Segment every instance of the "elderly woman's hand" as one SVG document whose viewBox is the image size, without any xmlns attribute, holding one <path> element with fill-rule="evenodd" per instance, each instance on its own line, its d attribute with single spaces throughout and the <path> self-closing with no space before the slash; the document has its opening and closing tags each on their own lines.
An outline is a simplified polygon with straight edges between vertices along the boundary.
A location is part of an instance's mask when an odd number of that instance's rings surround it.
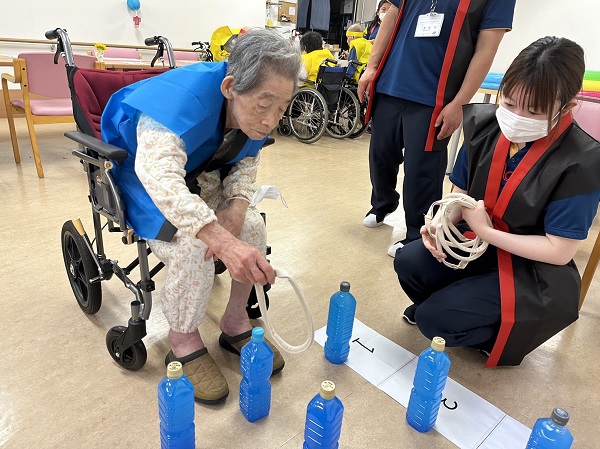
<svg viewBox="0 0 600 449">
<path fill-rule="evenodd" d="M 251 284 L 258 283 L 261 285 L 268 283 L 273 284 L 275 281 L 275 273 L 271 265 L 257 249 L 237 239 L 232 239 L 225 247 L 219 256 L 229 271 L 233 279 L 246 284 Z"/>
<path fill-rule="evenodd" d="M 275 273 L 272 267 L 259 250 L 238 239 L 216 221 L 204 226 L 198 233 L 197 237 L 207 244 L 209 248 L 205 257 L 207 260 L 211 258 L 215 255 L 226 265 L 233 279 L 246 284 L 251 284 L 258 283 L 262 285 L 268 283 L 273 284 L 275 281 Z"/>
</svg>

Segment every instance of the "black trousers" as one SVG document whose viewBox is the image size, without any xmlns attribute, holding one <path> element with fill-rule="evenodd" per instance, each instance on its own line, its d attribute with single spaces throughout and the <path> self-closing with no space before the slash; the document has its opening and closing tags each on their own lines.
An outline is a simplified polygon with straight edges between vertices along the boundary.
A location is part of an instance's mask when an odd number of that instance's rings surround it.
<svg viewBox="0 0 600 449">
<path fill-rule="evenodd" d="M 372 131 L 369 154 L 370 176 L 372 186 L 371 203 L 371 213 L 382 215 L 395 211 L 399 204 L 399 195 L 396 189 L 399 166 L 404 163 L 403 203 L 407 228 L 407 237 L 410 241 L 420 239 L 419 229 L 424 223 L 424 216 L 432 203 L 441 198 L 447 160 L 447 145 L 450 138 L 435 142 L 434 151 L 424 151 L 431 119 L 434 108 L 383 94 L 376 94 L 372 118 Z"/>
<path fill-rule="evenodd" d="M 463 270 L 454 270 L 437 261 L 425 247 L 421 241 L 415 241 L 406 245 L 395 254 L 394 266 L 402 288 L 417 307 L 415 320 L 423 335 L 430 339 L 436 336 L 444 337 L 448 346 L 470 346 L 490 351 L 499 332 L 501 314 L 500 289 L 496 247 L 490 246 L 480 258 L 471 262 Z"/>
</svg>

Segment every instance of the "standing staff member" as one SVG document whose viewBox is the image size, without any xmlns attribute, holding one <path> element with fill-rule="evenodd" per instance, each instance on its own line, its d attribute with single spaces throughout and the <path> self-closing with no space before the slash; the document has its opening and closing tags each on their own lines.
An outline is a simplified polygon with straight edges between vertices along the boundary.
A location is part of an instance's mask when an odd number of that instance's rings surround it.
<svg viewBox="0 0 600 449">
<path fill-rule="evenodd" d="M 452 134 L 460 125 L 462 118 L 462 106 L 470 101 L 479 88 L 490 68 L 498 47 L 506 31 L 511 29 L 515 0 L 404 0 L 391 0 L 392 5 L 386 15 L 374 44 L 368 66 L 360 80 L 358 92 L 362 102 L 369 91 L 372 111 L 372 130 L 369 159 L 372 188 L 371 207 L 363 222 L 366 227 L 380 226 L 385 216 L 398 208 L 399 196 L 396 187 L 400 163 L 405 163 L 403 197 L 407 229 L 406 241 L 398 243 L 398 248 L 408 241 L 420 239 L 419 229 L 424 223 L 424 216 L 431 204 L 441 198 L 447 160 L 447 144 Z"/>
</svg>

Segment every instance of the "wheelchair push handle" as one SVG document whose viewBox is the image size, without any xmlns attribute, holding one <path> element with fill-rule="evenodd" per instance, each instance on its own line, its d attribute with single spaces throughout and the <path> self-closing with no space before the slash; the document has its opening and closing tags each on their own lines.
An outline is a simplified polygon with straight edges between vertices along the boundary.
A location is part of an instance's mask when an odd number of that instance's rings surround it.
<svg viewBox="0 0 600 449">
<path fill-rule="evenodd" d="M 150 37 L 145 39 L 144 42 L 146 46 L 153 46 L 158 44 L 159 42 L 158 40 L 159 36 L 153 36 L 155 37 Z"/>
<path fill-rule="evenodd" d="M 348 64 L 352 65 L 356 67 L 359 67 L 364 65 L 366 64 L 357 60 L 348 60 Z"/>
<path fill-rule="evenodd" d="M 50 40 L 56 39 L 59 37 L 56 31 L 58 30 L 56 29 L 52 29 L 54 30 L 50 30 L 45 33 L 45 37 Z"/>
<path fill-rule="evenodd" d="M 57 39 L 57 46 L 54 58 L 54 63 L 58 65 L 58 58 L 62 55 L 64 58 L 67 66 L 75 67 L 71 44 L 66 30 L 61 28 L 56 28 L 45 32 L 45 37 L 50 40 Z"/>
<path fill-rule="evenodd" d="M 154 36 L 145 39 L 144 42 L 146 46 L 151 46 L 158 45 L 157 51 L 151 62 L 151 67 L 154 67 L 155 62 L 159 59 L 164 62 L 163 53 L 166 51 L 169 61 L 169 68 L 175 68 L 175 59 L 174 54 L 171 43 L 166 37 L 160 36 Z"/>
</svg>

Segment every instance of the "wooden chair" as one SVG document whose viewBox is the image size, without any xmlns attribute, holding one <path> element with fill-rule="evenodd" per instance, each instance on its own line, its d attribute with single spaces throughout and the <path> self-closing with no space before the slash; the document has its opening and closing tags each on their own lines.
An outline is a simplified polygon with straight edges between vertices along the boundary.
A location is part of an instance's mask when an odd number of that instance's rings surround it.
<svg viewBox="0 0 600 449">
<path fill-rule="evenodd" d="M 24 114 L 26 119 L 38 177 L 43 178 L 44 174 L 34 125 L 39 124 L 74 122 L 71 99 L 64 64 L 54 64 L 54 53 L 21 53 L 14 61 L 14 75 L 4 73 L 1 77 L 3 95 L 9 127 L 15 162 L 20 164 L 20 156 L 14 120 L 14 114 Z M 74 57 L 77 66 L 82 67 L 92 68 L 95 61 L 94 56 L 78 55 Z M 7 81 L 20 85 L 22 99 L 11 100 Z M 35 94 L 35 98 L 31 98 L 31 94 Z"/>
<path fill-rule="evenodd" d="M 600 141 L 600 99 L 588 98 L 580 98 L 581 102 L 580 105 L 576 106 L 573 111 L 575 119 L 582 129 L 596 139 Z M 600 232 L 599 232 L 589 259 L 586 265 L 582 279 L 582 287 L 579 302 L 579 309 L 581 309 L 595 272 L 600 262 Z"/>
</svg>

